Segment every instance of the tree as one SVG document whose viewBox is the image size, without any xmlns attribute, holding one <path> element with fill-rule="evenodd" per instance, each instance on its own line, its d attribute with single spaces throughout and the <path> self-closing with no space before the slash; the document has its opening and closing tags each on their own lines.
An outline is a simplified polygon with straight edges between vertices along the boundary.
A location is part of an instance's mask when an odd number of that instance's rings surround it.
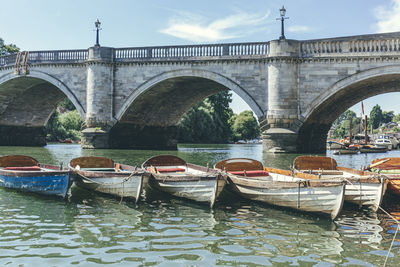
<svg viewBox="0 0 400 267">
<path fill-rule="evenodd" d="M 232 134 L 231 126 L 229 123 L 232 116 L 233 112 L 229 105 L 232 101 L 232 93 L 226 90 L 211 96 L 206 99 L 206 103 L 209 103 L 210 107 L 211 107 L 210 112 L 214 122 L 215 132 L 214 131 L 216 142 L 227 142 L 231 138 Z"/>
<path fill-rule="evenodd" d="M 223 91 L 207 98 L 195 106 L 188 112 L 183 117 L 178 125 L 178 142 L 201 143 L 226 143 L 232 138 L 232 131 L 229 123 L 233 112 L 229 106 L 232 94 L 228 91 Z"/>
<path fill-rule="evenodd" d="M 241 139 L 252 139 L 257 138 L 260 134 L 260 128 L 258 123 L 255 117 L 254 116 L 252 111 L 249 110 L 241 112 L 239 115 L 232 117 L 233 123 L 232 128 L 234 136 L 235 141 Z"/>
<path fill-rule="evenodd" d="M 12 44 L 8 44 L 8 45 L 5 44 L 3 39 L 1 37 L 0 39 L 0 56 L 15 53 L 19 51 L 19 49 L 16 45 Z"/>
<path fill-rule="evenodd" d="M 382 117 L 383 117 L 381 108 L 377 103 L 372 109 L 370 113 L 370 118 L 369 122 L 372 127 L 372 129 L 375 129 L 379 127 L 382 121 Z"/>
<path fill-rule="evenodd" d="M 360 118 L 356 118 L 356 113 L 350 110 L 347 110 L 339 116 L 337 120 L 334 122 L 335 128 L 333 135 L 336 138 L 342 138 L 350 133 L 350 118 L 352 121 L 352 133 L 354 134 L 360 131 L 360 126 L 359 128 L 360 122 Z"/>
<path fill-rule="evenodd" d="M 389 123 L 393 121 L 394 115 L 394 111 L 388 111 L 390 112 L 383 111 L 382 116 L 382 123 Z"/>
<path fill-rule="evenodd" d="M 400 113 L 398 114 L 397 115 L 393 117 L 393 122 L 400 122 Z"/>
</svg>

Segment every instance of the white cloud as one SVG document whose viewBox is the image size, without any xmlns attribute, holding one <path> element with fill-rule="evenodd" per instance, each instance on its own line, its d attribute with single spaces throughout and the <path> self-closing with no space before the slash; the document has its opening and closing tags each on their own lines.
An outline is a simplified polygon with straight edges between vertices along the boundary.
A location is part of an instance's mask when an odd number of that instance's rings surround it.
<svg viewBox="0 0 400 267">
<path fill-rule="evenodd" d="M 391 32 L 400 31 L 400 0 L 391 0 L 390 6 L 379 6 L 374 10 L 374 14 L 377 19 L 377 23 L 373 26 L 374 30 L 378 32 Z"/>
<path fill-rule="evenodd" d="M 245 35 L 263 30 L 269 16 L 269 12 L 263 15 L 257 14 L 251 14 L 242 12 L 209 22 L 207 18 L 194 14 L 186 12 L 179 12 L 178 16 L 174 17 L 169 20 L 168 27 L 161 30 L 161 32 L 172 36 L 196 42 L 214 42 L 227 39 L 231 39 L 245 36 Z"/>
<path fill-rule="evenodd" d="M 311 28 L 309 26 L 299 25 L 292 25 L 294 26 L 289 26 L 287 30 L 289 32 L 295 32 L 293 33 L 302 32 L 307 32 L 311 31 Z"/>
</svg>

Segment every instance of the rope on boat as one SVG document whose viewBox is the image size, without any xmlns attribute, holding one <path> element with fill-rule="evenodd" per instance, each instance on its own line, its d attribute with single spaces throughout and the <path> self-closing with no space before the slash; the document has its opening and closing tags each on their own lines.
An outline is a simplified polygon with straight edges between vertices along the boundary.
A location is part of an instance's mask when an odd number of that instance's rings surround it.
<svg viewBox="0 0 400 267">
<path fill-rule="evenodd" d="M 385 267 L 388 259 L 390 255 L 391 251 L 392 248 L 397 234 L 400 229 L 400 222 L 394 217 L 379 205 L 378 204 L 378 209 L 379 209 L 385 213 L 385 214 L 396 222 L 397 226 L 396 230 L 394 234 L 393 238 L 384 262 L 383 267 Z M 353 183 L 346 178 L 344 176 L 343 180 L 344 180 L 355 187 L 356 188 Z M 373 200 L 364 193 L 362 193 L 365 197 L 371 201 Z M 385 182 L 383 181 L 385 180 L 381 179 L 381 183 Z M 361 197 L 361 189 L 360 191 L 360 195 Z M 361 204 L 361 199 L 360 202 Z M 361 183 L 360 184 L 361 186 Z"/>
</svg>

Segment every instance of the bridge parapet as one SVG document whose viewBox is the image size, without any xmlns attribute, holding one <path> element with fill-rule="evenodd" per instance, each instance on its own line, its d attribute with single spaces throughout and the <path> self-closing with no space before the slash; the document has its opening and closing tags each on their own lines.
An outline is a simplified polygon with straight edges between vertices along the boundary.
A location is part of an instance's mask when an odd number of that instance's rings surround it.
<svg viewBox="0 0 400 267">
<path fill-rule="evenodd" d="M 171 46 L 149 47 L 117 48 L 113 49 L 115 62 L 128 62 L 134 60 L 143 60 L 143 61 L 156 59 L 167 60 L 190 60 L 194 58 L 199 59 L 206 59 L 218 57 L 231 58 L 268 56 L 269 52 L 269 42 L 261 42 L 257 43 L 243 43 L 221 44 L 192 45 L 186 46 Z M 28 64 L 51 63 L 78 63 L 88 61 L 88 50 L 68 50 L 46 51 L 29 51 Z M 16 54 L 0 56 L 0 67 L 5 67 L 14 65 L 16 60 Z"/>
<path fill-rule="evenodd" d="M 387 34 L 365 35 L 340 38 L 334 38 L 300 41 L 300 52 L 302 57 L 325 57 L 350 56 L 389 55 L 391 54 L 400 55 L 400 33 L 391 33 Z"/>
<path fill-rule="evenodd" d="M 260 43 L 247 43 L 225 44 L 192 45 L 186 46 L 176 46 L 154 47 L 124 48 L 119 48 L 115 49 L 115 58 L 117 62 L 133 60 L 149 60 L 153 59 L 174 60 L 183 60 L 191 58 L 227 57 L 250 56 L 267 56 L 269 52 L 269 42 L 262 42 Z"/>
<path fill-rule="evenodd" d="M 79 50 L 66 50 L 44 51 L 29 51 L 28 64 L 43 63 L 76 63 L 85 62 L 88 57 L 88 50 L 84 49 Z M 10 66 L 15 65 L 17 54 L 10 54 L 12 55 L 0 56 L 0 67 L 6 67 Z"/>
</svg>

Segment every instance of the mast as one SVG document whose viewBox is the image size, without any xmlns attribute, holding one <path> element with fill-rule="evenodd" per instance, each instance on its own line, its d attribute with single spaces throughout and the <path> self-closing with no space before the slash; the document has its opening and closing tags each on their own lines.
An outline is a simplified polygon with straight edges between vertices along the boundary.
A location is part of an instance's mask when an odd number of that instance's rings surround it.
<svg viewBox="0 0 400 267">
<path fill-rule="evenodd" d="M 364 123 L 365 123 L 364 129 L 365 137 L 365 144 L 368 144 L 369 142 L 368 132 L 367 125 L 368 125 L 367 122 L 367 115 L 365 115 L 365 119 Z"/>
</svg>

